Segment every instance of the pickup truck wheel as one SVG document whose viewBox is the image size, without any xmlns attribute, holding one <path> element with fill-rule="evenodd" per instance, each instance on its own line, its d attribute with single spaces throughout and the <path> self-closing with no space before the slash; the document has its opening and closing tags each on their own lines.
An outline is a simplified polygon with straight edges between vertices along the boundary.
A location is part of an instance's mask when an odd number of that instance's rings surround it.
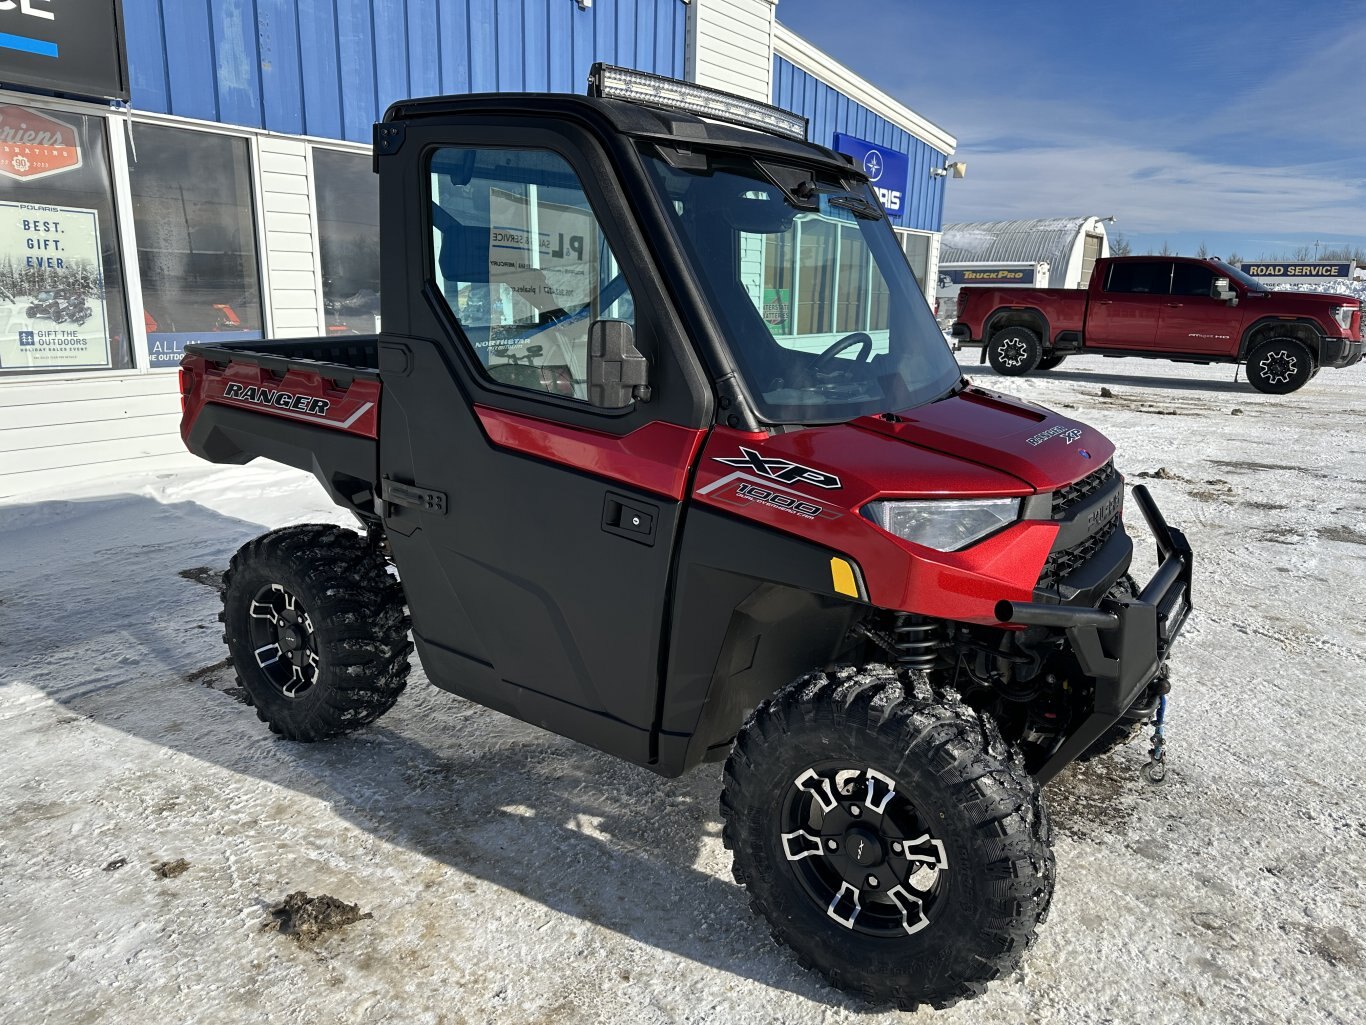
<svg viewBox="0 0 1366 1025">
<path fill-rule="evenodd" d="M 1252 349 L 1247 358 L 1246 368 L 1248 380 L 1256 390 L 1269 394 L 1286 394 L 1298 390 L 1312 378 L 1316 369 L 1316 362 L 1304 343 L 1294 339 L 1270 339 L 1259 343 Z"/>
<path fill-rule="evenodd" d="M 1023 376 L 1035 370 L 1039 365 L 1043 357 L 1042 345 L 1038 333 L 1023 327 L 1007 327 L 993 334 L 988 347 L 988 359 L 994 371 L 1005 376 Z"/>
<path fill-rule="evenodd" d="M 776 941 L 794 950 L 801 966 L 820 972 L 832 985 L 879 1005 L 911 1010 L 923 1002 L 941 1008 L 983 992 L 988 982 L 1015 970 L 1046 915 L 1053 889 L 1054 862 L 1050 827 L 1038 785 L 992 720 L 948 695 L 937 698 L 923 678 L 879 665 L 806 675 L 761 704 L 742 728 L 726 765 L 721 805 L 724 843 L 734 854 L 734 876 L 748 891 L 752 908 L 765 918 Z"/>
<path fill-rule="evenodd" d="M 247 543 L 236 553 L 224 578 L 224 637 L 238 680 L 261 720 L 274 732 L 293 740 L 316 741 L 345 733 L 375 721 L 394 704 L 407 682 L 412 647 L 402 588 L 381 555 L 354 532 L 330 525 L 301 525 L 274 531 Z"/>
<path fill-rule="evenodd" d="M 1051 370 L 1062 364 L 1066 360 L 1068 353 L 1048 353 L 1041 358 L 1038 364 L 1037 369 L 1041 371 L 1046 371 Z"/>
</svg>

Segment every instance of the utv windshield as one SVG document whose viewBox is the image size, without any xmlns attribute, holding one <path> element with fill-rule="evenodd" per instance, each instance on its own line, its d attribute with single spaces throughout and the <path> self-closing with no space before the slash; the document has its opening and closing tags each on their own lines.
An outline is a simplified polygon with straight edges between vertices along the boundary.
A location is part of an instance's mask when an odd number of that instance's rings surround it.
<svg viewBox="0 0 1366 1025">
<path fill-rule="evenodd" d="M 775 165 L 741 157 L 689 154 L 676 166 L 648 150 L 643 154 L 761 418 L 773 423 L 822 423 L 911 408 L 947 394 L 960 378 L 959 369 L 876 200 L 866 185 L 842 182 L 830 172 Z"/>
</svg>

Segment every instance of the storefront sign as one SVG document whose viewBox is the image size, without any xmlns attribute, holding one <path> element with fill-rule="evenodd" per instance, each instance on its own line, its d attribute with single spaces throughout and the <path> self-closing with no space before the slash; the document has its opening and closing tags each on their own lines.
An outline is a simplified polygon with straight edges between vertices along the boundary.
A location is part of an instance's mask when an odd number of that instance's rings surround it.
<svg viewBox="0 0 1366 1025">
<path fill-rule="evenodd" d="M 110 367 L 110 349 L 97 210 L 0 202 L 0 369 L 88 369 Z"/>
<path fill-rule="evenodd" d="M 129 99 L 128 80 L 121 0 L 0 0 L 0 81 L 84 97 Z"/>
<path fill-rule="evenodd" d="M 66 122 L 31 109 L 9 104 L 0 104 L 0 175 L 18 180 L 36 180 L 80 168 L 83 160 L 79 137 L 75 127 Z"/>
<path fill-rule="evenodd" d="M 765 288 L 763 292 L 763 305 L 762 314 L 765 322 L 774 336 L 785 336 L 791 333 L 791 290 L 787 288 Z"/>
<path fill-rule="evenodd" d="M 1282 279 L 1301 280 L 1347 278 L 1352 276 L 1354 266 L 1353 262 L 1280 262 L 1264 263 L 1242 263 L 1239 268 L 1246 274 L 1261 279 Z"/>
<path fill-rule="evenodd" d="M 842 133 L 836 133 L 834 137 L 834 149 L 851 156 L 867 175 L 872 187 L 879 197 L 887 213 L 894 216 L 902 214 L 906 208 L 906 194 L 910 162 L 907 155 Z"/>
<path fill-rule="evenodd" d="M 974 285 L 981 284 L 1029 285 L 1035 284 L 1036 276 L 1034 267 L 1013 268 L 1009 267 L 959 268 L 944 268 L 941 264 L 940 271 L 940 287 L 953 284 L 959 285 L 968 284 Z"/>
<path fill-rule="evenodd" d="M 187 343 L 211 344 L 260 339 L 263 335 L 258 331 L 235 331 L 211 332 L 156 332 L 147 334 L 148 365 L 153 369 L 178 367 Z"/>
</svg>

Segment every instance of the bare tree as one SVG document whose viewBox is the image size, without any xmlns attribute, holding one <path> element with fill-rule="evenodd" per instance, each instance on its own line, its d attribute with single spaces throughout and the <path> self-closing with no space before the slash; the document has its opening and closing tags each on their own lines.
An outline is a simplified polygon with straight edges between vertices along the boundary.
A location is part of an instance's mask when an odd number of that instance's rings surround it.
<svg viewBox="0 0 1366 1025">
<path fill-rule="evenodd" d="M 1236 251 L 1231 251 L 1225 262 L 1236 267 L 1241 262 L 1242 258 Z"/>
<path fill-rule="evenodd" d="M 1205 259 L 1209 257 L 1210 253 L 1206 242 L 1202 240 L 1196 252 L 1197 258 Z"/>
<path fill-rule="evenodd" d="M 1110 250 L 1112 256 L 1125 257 L 1132 255 L 1132 245 L 1125 234 L 1121 232 L 1116 232 L 1110 239 Z"/>
<path fill-rule="evenodd" d="M 1172 250 L 1168 241 L 1164 240 L 1162 247 L 1158 255 L 1163 256 L 1170 256 L 1175 255 Z"/>
</svg>

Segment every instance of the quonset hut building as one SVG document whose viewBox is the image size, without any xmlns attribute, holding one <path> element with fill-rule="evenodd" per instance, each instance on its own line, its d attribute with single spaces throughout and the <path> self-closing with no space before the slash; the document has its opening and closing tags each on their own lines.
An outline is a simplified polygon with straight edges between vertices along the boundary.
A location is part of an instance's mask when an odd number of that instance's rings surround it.
<svg viewBox="0 0 1366 1025">
<path fill-rule="evenodd" d="M 947 162 L 956 140 L 775 21 L 776 0 L 126 0 L 25 0 L 0 4 L 0 497 L 187 461 L 178 434 L 177 363 L 186 341 L 375 331 L 379 326 L 378 197 L 370 160 L 371 127 L 391 102 L 413 96 L 495 91 L 581 91 L 596 60 L 692 81 L 789 108 L 809 118 L 811 140 L 850 154 L 870 171 L 921 285 L 933 289 Z M 816 335 L 833 330 L 851 283 L 797 272 L 771 288 L 774 308 L 787 311 L 776 329 Z M 837 232 L 810 245 L 839 247 Z"/>
<path fill-rule="evenodd" d="M 1048 287 L 1078 288 L 1087 286 L 1096 259 L 1109 256 L 1109 243 L 1104 220 L 1094 215 L 1056 218 L 949 224 L 943 226 L 940 259 L 941 267 L 967 265 L 995 265 L 1015 263 L 1049 264 Z"/>
</svg>

